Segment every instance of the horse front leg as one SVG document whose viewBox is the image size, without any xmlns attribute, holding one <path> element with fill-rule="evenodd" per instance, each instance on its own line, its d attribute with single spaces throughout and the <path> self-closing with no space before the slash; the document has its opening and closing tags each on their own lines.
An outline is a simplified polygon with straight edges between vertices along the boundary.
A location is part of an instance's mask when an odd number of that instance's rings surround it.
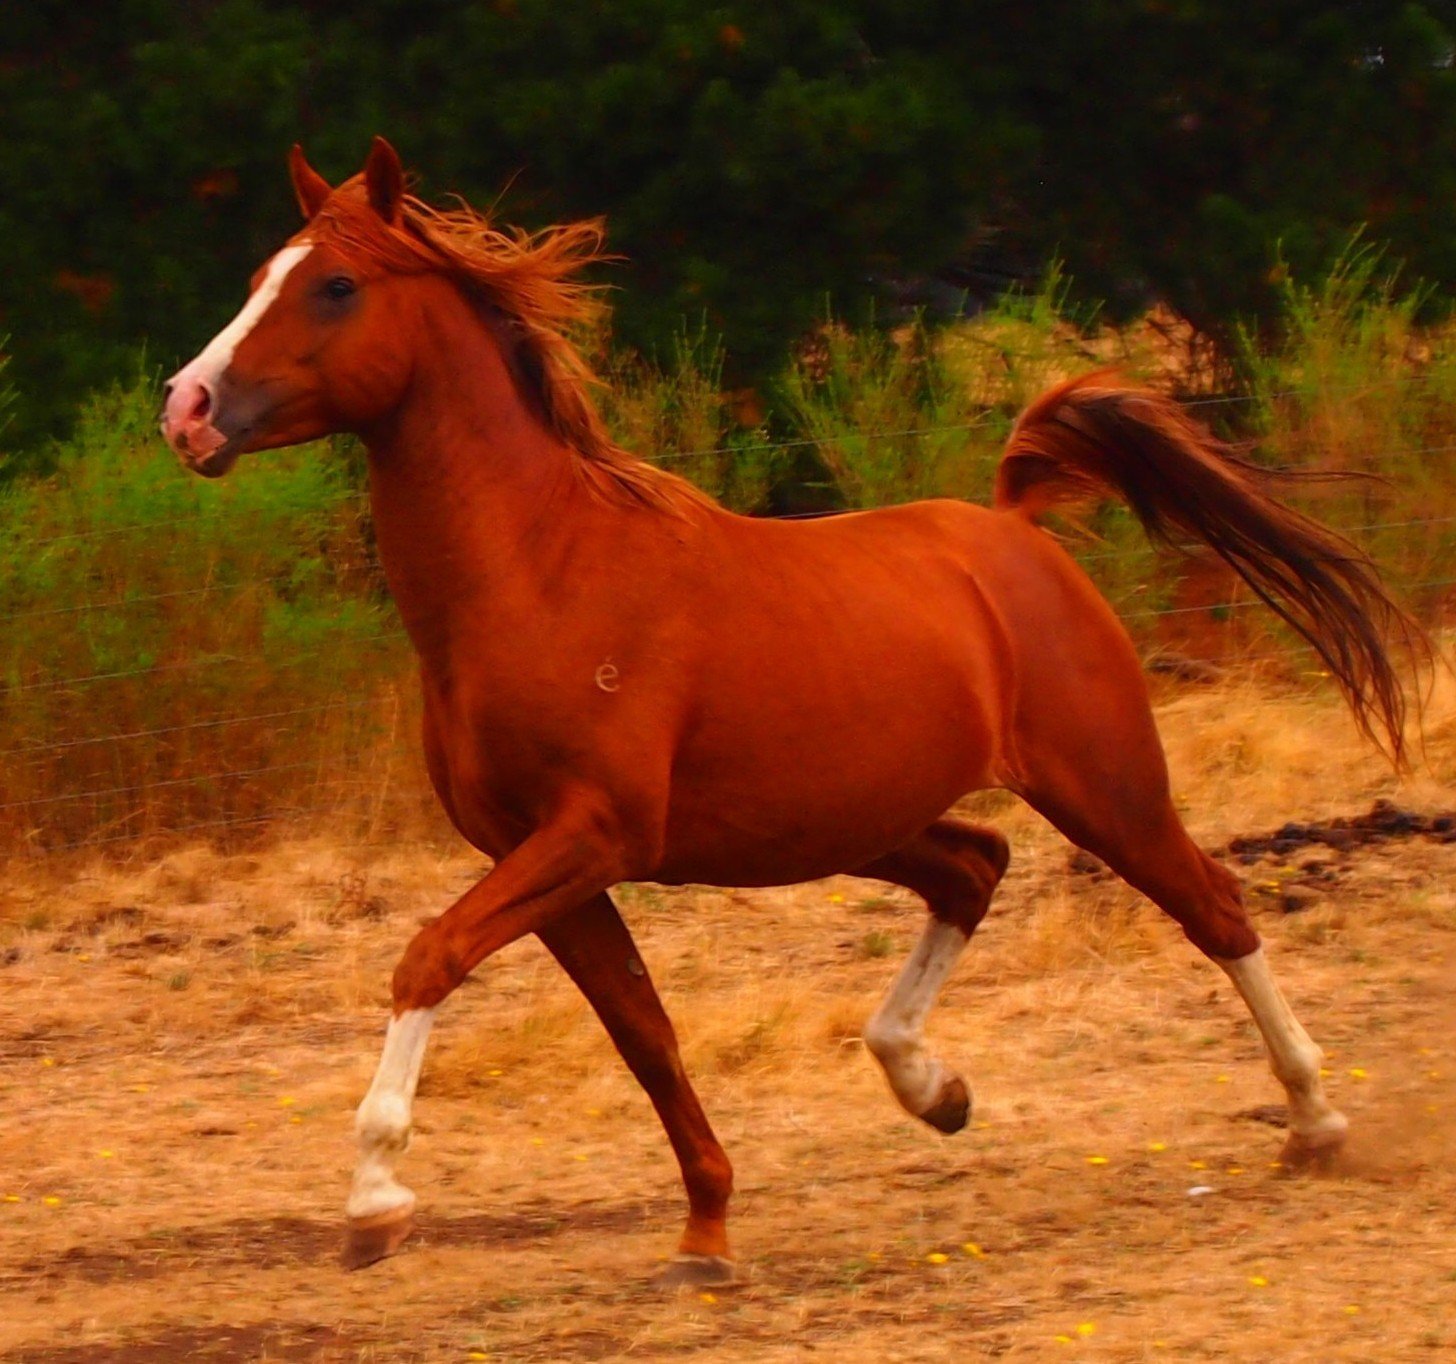
<svg viewBox="0 0 1456 1364">
<path fill-rule="evenodd" d="M 657 1278 L 662 1287 L 729 1285 L 738 1278 L 729 1250 L 725 1220 L 733 1181 L 731 1164 L 715 1136 L 683 1068 L 674 1031 L 628 929 L 608 894 L 601 894 L 540 930 L 538 935 L 594 1008 L 621 1056 L 654 1105 L 679 1162 L 689 1204 L 688 1220 L 675 1258 Z"/>
<path fill-rule="evenodd" d="M 381 1057 L 372 1084 L 356 1113 L 355 1128 L 360 1152 L 346 1209 L 348 1227 L 339 1262 L 348 1270 L 362 1267 L 394 1253 L 412 1231 L 415 1194 L 395 1178 L 395 1163 L 409 1143 L 413 1100 L 435 1010 L 429 1007 L 398 1011 L 389 1022 Z"/>
<path fill-rule="evenodd" d="M 526 933 L 538 932 L 622 879 L 622 844 L 597 812 L 577 807 L 536 832 L 497 864 L 490 874 L 414 936 L 393 975 L 393 1009 L 379 1066 L 356 1118 L 359 1157 L 347 1206 L 348 1227 L 340 1262 L 348 1269 L 360 1268 L 396 1251 L 412 1229 L 415 1195 L 395 1178 L 395 1164 L 409 1143 L 413 1100 L 435 1009 L 483 959 Z"/>
</svg>

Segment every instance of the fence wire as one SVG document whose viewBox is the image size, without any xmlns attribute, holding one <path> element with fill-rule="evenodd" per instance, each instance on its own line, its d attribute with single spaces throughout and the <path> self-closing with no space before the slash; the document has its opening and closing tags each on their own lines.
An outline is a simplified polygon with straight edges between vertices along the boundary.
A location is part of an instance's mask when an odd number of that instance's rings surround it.
<svg viewBox="0 0 1456 1364">
<path fill-rule="evenodd" d="M 373 697 L 356 697 L 316 704 L 278 707 L 239 715 L 218 714 L 105 733 L 36 740 L 0 750 L 0 759 L 33 765 L 84 749 L 120 750 L 126 745 L 150 740 L 177 741 L 188 735 L 323 719 L 333 714 L 367 711 L 381 704 Z M 0 812 L 38 811 L 38 817 L 88 802 L 116 802 L 161 791 L 179 792 L 318 769 L 321 763 L 315 758 L 302 761 L 262 762 L 186 775 L 94 786 L 22 799 L 0 799 Z M 8 698 L 143 681 L 239 666 L 284 670 L 310 665 L 313 655 L 284 656 L 262 651 L 218 654 L 70 676 L 31 678 L 0 685 L 0 704 Z M 58 606 L 38 606 L 0 615 L 0 625 L 47 629 L 47 623 L 94 613 L 114 613 L 211 596 L 226 599 L 258 588 L 275 587 L 289 575 L 277 574 L 157 593 L 131 595 Z M 655 457 L 654 463 L 817 447 L 841 438 L 862 441 L 915 439 L 973 431 L 985 425 L 985 420 L 900 430 L 854 431 L 791 440 L 668 452 Z M 263 830 L 285 821 L 342 814 L 342 803 L 284 801 L 261 812 L 168 823 L 157 837 Z M 150 812 L 144 803 L 122 812 L 111 812 L 101 830 L 60 842 L 46 841 L 42 827 L 28 832 L 27 841 L 43 851 L 62 852 L 113 845 L 151 836 L 144 830 L 116 828 L 143 820 Z M 31 542 L 38 553 L 65 552 L 60 546 L 93 538 L 167 531 L 206 520 L 230 518 L 233 514 L 219 508 L 194 515 L 48 536 Z M 1128 609 L 1132 601 L 1118 603 L 1119 616 L 1130 622 L 1228 613 L 1264 604 L 1250 595 L 1212 604 Z M 1456 516 L 1376 521 L 1339 530 L 1349 537 L 1456 525 Z M 1219 396 L 1189 400 L 1183 405 L 1196 409 L 1311 396 L 1300 389 L 1271 394 Z M 1146 548 L 1076 551 L 1078 561 L 1089 565 L 1144 558 Z M 1455 442 L 1377 452 L 1372 459 L 1453 453 Z M 351 638 L 351 646 L 403 642 L 397 627 Z M 1404 585 L 1411 594 L 1456 587 L 1456 577 L 1435 577 Z M 1289 650 L 1238 654 L 1245 666 L 1290 659 Z M 348 786 L 354 778 L 332 774 L 308 785 L 311 791 Z M 325 505 L 364 504 L 367 494 L 349 490 L 327 500 Z M 258 508 L 240 514 L 277 515 L 275 510 Z M 1361 384 L 1346 391 L 1362 392 L 1381 385 Z"/>
<path fill-rule="evenodd" d="M 928 427 L 916 427 L 893 431 L 846 431 L 792 439 L 662 452 L 646 457 L 649 463 L 665 463 L 718 456 L 807 448 L 832 443 L 839 439 L 884 440 L 968 432 L 984 427 L 989 418 L 983 417 L 973 421 Z M 1376 389 L 1412 386 L 1428 382 L 1428 375 L 1416 374 L 1380 381 L 1320 387 L 1316 392 L 1306 389 L 1285 389 L 1267 393 L 1197 397 L 1182 400 L 1183 407 L 1199 409 L 1241 406 L 1256 402 L 1274 402 L 1366 393 Z M 209 520 L 277 514 L 266 508 L 244 509 L 234 512 L 221 507 L 189 515 L 120 526 L 99 527 L 40 538 L 31 542 L 33 548 L 40 549 L 61 543 L 164 530 Z M 369 494 L 363 490 L 347 490 L 325 501 L 330 504 L 365 503 Z M 1394 450 L 1385 454 L 1410 455 L 1451 450 L 1450 446 Z"/>
<path fill-rule="evenodd" d="M 357 699 L 236 716 L 217 717 L 145 729 L 43 743 L 0 750 L 0 757 L 25 757 L 107 743 L 114 743 L 173 735 L 190 732 L 262 723 L 270 721 L 336 711 L 352 710 L 377 704 L 373 699 Z"/>
</svg>

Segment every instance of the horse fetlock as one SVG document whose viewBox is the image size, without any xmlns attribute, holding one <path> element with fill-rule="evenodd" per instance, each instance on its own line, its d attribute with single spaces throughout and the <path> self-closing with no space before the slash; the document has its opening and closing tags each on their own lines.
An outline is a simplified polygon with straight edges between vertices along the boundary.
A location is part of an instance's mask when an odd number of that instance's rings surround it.
<svg viewBox="0 0 1456 1364">
<path fill-rule="evenodd" d="M 894 1022 L 877 1015 L 868 1022 L 861 1035 L 866 1047 L 882 1065 L 887 1067 L 898 1059 L 904 1057 L 919 1046 L 919 1038 L 915 1033 Z"/>
<path fill-rule="evenodd" d="M 1345 1115 L 1321 1100 L 1319 1108 L 1292 1105 L 1289 1126 L 1291 1138 L 1311 1150 L 1322 1150 L 1337 1147 L 1345 1142 L 1349 1129 L 1349 1121 Z"/>
<path fill-rule="evenodd" d="M 372 1132 L 361 1131 L 361 1148 L 346 1209 L 350 1219 L 375 1218 L 403 1210 L 407 1212 L 413 1209 L 415 1198 L 412 1192 L 395 1178 L 393 1162 L 408 1142 L 408 1127 L 389 1126 L 385 1131 L 382 1140 L 375 1138 Z"/>
<path fill-rule="evenodd" d="M 734 1172 L 726 1154 L 719 1150 L 696 1153 L 683 1162 L 683 1174 L 695 1207 L 699 1203 L 712 1211 L 711 1215 L 720 1216 L 733 1194 Z"/>
<path fill-rule="evenodd" d="M 1270 1050 L 1269 1062 L 1272 1072 L 1291 1094 L 1321 1095 L 1320 1074 L 1325 1057 L 1322 1048 L 1314 1042 L 1291 1014 L 1287 1026 L 1288 1030 L 1282 1047 Z"/>
<path fill-rule="evenodd" d="M 411 1106 L 399 1093 L 386 1092 L 369 1094 L 356 1111 L 355 1132 L 362 1149 L 395 1154 L 403 1153 L 408 1148 L 411 1131 Z"/>
<path fill-rule="evenodd" d="M 1321 1064 L 1325 1057 L 1319 1046 L 1305 1037 L 1302 1045 L 1294 1046 L 1283 1058 L 1271 1058 L 1271 1068 L 1286 1090 L 1289 1104 L 1289 1126 L 1292 1136 L 1313 1149 L 1329 1148 L 1342 1143 L 1348 1131 L 1348 1120 L 1332 1106 L 1326 1096 L 1321 1079 Z"/>
<path fill-rule="evenodd" d="M 937 1058 L 929 1054 L 917 1039 L 895 1046 L 871 1047 L 882 1067 L 892 1091 L 903 1108 L 909 1113 L 945 1131 L 959 1130 L 969 1109 L 968 1089 L 958 1075 Z M 960 1121 L 954 1121 L 957 1108 L 961 1111 Z"/>
<path fill-rule="evenodd" d="M 394 1161 L 407 1149 L 410 1137 L 410 1107 L 398 1094 L 371 1093 L 357 1111 L 355 1121 L 360 1153 L 346 1210 L 351 1220 L 377 1218 L 392 1214 L 407 1215 L 412 1211 L 415 1199 L 412 1192 L 397 1181 L 394 1175 Z"/>
</svg>

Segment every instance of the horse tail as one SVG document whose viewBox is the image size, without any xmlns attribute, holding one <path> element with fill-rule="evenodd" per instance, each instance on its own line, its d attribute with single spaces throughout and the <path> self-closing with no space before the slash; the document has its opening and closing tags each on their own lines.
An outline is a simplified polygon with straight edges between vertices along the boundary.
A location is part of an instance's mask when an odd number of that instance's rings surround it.
<svg viewBox="0 0 1456 1364">
<path fill-rule="evenodd" d="M 1238 573 L 1254 593 L 1315 649 L 1338 684 L 1362 732 L 1404 766 L 1405 692 L 1387 651 L 1387 640 L 1401 639 L 1418 661 L 1429 661 L 1432 649 L 1421 627 L 1388 595 L 1371 560 L 1353 543 L 1321 523 L 1281 503 L 1263 489 L 1272 474 L 1236 454 L 1170 398 L 1129 384 L 1104 370 L 1061 383 L 1031 403 L 1013 429 L 997 472 L 994 505 L 1035 518 L 1056 503 L 1112 493 L 1126 501 L 1152 540 L 1175 546 L 1186 537 L 1206 544 Z M 1279 482 L 1328 479 L 1329 474 L 1280 474 Z"/>
</svg>

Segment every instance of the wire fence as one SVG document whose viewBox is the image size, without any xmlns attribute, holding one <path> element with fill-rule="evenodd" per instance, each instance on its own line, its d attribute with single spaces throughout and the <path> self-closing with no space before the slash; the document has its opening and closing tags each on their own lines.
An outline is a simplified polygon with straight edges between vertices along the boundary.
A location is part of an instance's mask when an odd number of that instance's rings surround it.
<svg viewBox="0 0 1456 1364">
<path fill-rule="evenodd" d="M 408 651 L 397 623 L 349 635 L 348 646 L 360 653 L 360 669 L 329 699 L 293 705 L 284 679 L 292 672 L 318 670 L 317 653 L 272 648 L 219 651 L 53 675 L 14 675 L 0 681 L 0 709 L 38 706 L 39 723 L 59 728 L 27 733 L 0 750 L 0 842 L 48 853 L 118 847 L 148 837 L 230 839 L 380 810 L 387 783 L 404 783 L 414 803 L 429 800 L 412 727 L 399 721 L 411 708 Z M 1243 668 L 1289 663 L 1299 646 L 1276 623 L 1261 633 L 1233 630 L 1230 623 L 1260 602 L 1232 581 L 1217 600 L 1191 603 L 1178 599 L 1175 573 L 1153 580 L 1139 577 L 1126 592 L 1110 594 L 1124 621 L 1152 647 L 1167 647 L 1167 628 L 1200 619 L 1225 631 L 1229 648 Z M 32 604 L 0 615 L 0 628 L 15 632 L 65 630 L 91 616 L 113 621 L 129 612 L 186 609 L 209 599 L 224 606 L 247 593 L 275 591 L 289 576 L 284 573 L 48 605 Z M 231 714 L 227 687 L 210 689 L 210 713 L 192 715 L 188 688 L 227 669 L 255 669 L 276 684 L 261 690 L 265 703 Z M 28 542 L 37 555 L 64 554 L 78 542 L 128 535 L 162 535 L 209 519 L 199 514 L 49 535 Z M 1120 565 L 1138 575 L 1151 559 L 1146 546 L 1080 544 L 1075 554 L 1107 590 Z M 1370 519 L 1340 529 L 1356 539 L 1396 534 L 1444 538 L 1456 515 Z M 829 436 L 663 453 L 654 462 L 667 464 L 746 451 L 781 451 L 823 446 Z M 159 722 L 116 726 L 123 687 L 168 694 Z M 978 422 L 842 433 L 860 442 L 907 440 L 969 432 L 985 425 Z M 1401 586 L 1408 596 L 1443 594 L 1456 586 L 1455 550 L 1430 573 Z M 1373 459 L 1456 453 L 1456 441 L 1374 452 Z M 361 520 L 368 515 L 364 494 L 351 489 L 327 500 L 328 505 L 358 504 Z M 1248 402 L 1252 395 L 1193 399 L 1195 409 Z"/>
<path fill-rule="evenodd" d="M 836 438 L 871 442 L 973 432 L 987 427 L 990 418 L 984 416 L 972 421 L 869 431 L 850 430 L 784 440 L 739 443 L 656 453 L 646 458 L 651 463 L 665 465 L 689 460 L 750 453 L 764 453 L 820 447 Z M 1357 397 L 1377 389 L 1409 387 L 1427 382 L 1427 375 L 1411 374 L 1384 380 L 1321 387 L 1316 394 L 1304 389 L 1287 389 L 1255 394 L 1234 394 L 1187 398 L 1182 405 L 1197 411 L 1245 406 L 1256 402 L 1273 403 L 1336 396 Z M 200 514 L 93 528 L 38 538 L 30 543 L 38 551 L 59 544 L 181 528 L 208 520 L 214 513 Z M 1455 444 L 1375 452 L 1408 456 L 1456 450 Z M 361 489 L 339 492 L 333 500 L 340 504 L 367 504 L 368 494 Z M 266 514 L 259 509 L 250 514 Z"/>
</svg>

